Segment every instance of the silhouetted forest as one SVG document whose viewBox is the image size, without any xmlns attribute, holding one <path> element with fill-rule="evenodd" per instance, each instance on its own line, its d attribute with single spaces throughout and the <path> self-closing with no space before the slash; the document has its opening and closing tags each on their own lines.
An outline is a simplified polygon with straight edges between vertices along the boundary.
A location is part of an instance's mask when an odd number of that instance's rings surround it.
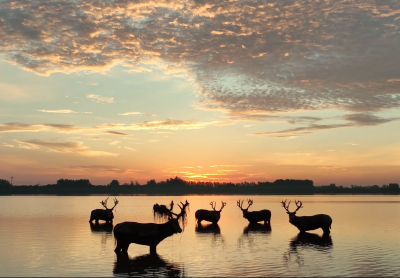
<svg viewBox="0 0 400 278">
<path fill-rule="evenodd" d="M 354 185 L 350 187 L 338 186 L 334 184 L 317 186 L 311 180 L 279 179 L 272 182 L 243 182 L 239 183 L 225 182 L 216 182 L 186 181 L 178 177 L 174 177 L 163 181 L 157 182 L 153 179 L 144 184 L 140 184 L 132 181 L 130 183 L 120 184 L 118 180 L 112 180 L 108 185 L 92 185 L 88 179 L 71 180 L 67 179 L 59 179 L 56 184 L 40 185 L 25 185 L 13 186 L 8 180 L 0 179 L 0 195 L 31 194 L 69 195 L 106 194 L 111 194 L 115 195 L 122 194 L 168 195 L 207 194 L 226 194 L 255 195 L 280 194 L 284 195 L 311 194 L 400 194 L 399 184 L 395 183 L 391 183 L 387 185 L 360 186 Z"/>
</svg>

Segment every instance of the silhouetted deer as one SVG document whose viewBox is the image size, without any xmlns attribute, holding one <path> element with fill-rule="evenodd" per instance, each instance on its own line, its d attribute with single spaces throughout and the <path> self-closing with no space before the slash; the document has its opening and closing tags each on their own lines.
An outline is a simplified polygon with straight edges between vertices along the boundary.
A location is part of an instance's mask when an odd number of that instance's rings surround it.
<svg viewBox="0 0 400 278">
<path fill-rule="evenodd" d="M 94 219 L 97 224 L 99 220 L 103 220 L 107 222 L 106 223 L 110 222 L 112 223 L 114 217 L 113 212 L 113 210 L 118 203 L 118 201 L 115 197 L 114 200 L 114 205 L 111 209 L 107 208 L 107 202 L 108 198 L 104 201 L 99 202 L 106 208 L 104 209 L 96 209 L 91 212 L 91 214 L 89 222 L 93 223 L 92 222 Z"/>
<path fill-rule="evenodd" d="M 168 217 L 169 221 L 163 224 L 128 222 L 118 223 L 114 228 L 114 235 L 117 245 L 114 251 L 118 254 L 118 252 L 122 252 L 127 253 L 128 248 L 131 243 L 150 246 L 150 254 L 156 254 L 156 248 L 159 243 L 166 238 L 176 233 L 180 233 L 183 232 L 178 222 L 181 222 L 184 229 L 186 218 L 186 209 L 189 204 L 186 199 L 186 203 L 177 204 L 182 211 L 178 214 L 171 212 L 171 216 Z"/>
<path fill-rule="evenodd" d="M 270 225 L 271 214 L 270 210 L 266 210 L 266 209 L 258 211 L 248 212 L 249 207 L 253 204 L 253 201 L 249 199 L 248 200 L 248 207 L 245 209 L 242 208 L 243 201 L 238 200 L 237 202 L 237 206 L 241 209 L 243 213 L 243 217 L 249 221 L 251 223 L 256 223 L 262 221 L 264 221 L 264 224 L 268 224 Z"/>
<path fill-rule="evenodd" d="M 324 234 L 329 234 L 332 222 L 331 216 L 324 214 L 319 214 L 311 216 L 302 216 L 300 217 L 296 216 L 296 212 L 303 207 L 301 201 L 295 201 L 297 208 L 294 212 L 290 212 L 289 209 L 290 202 L 286 206 L 286 200 L 281 202 L 286 211 L 289 216 L 289 222 L 293 225 L 297 227 L 301 233 L 306 231 L 313 230 L 320 228 L 323 230 Z"/>
<path fill-rule="evenodd" d="M 170 208 L 168 209 L 166 205 L 160 205 L 157 203 L 153 205 L 153 213 L 154 219 L 161 220 L 165 220 L 170 217 L 172 216 L 172 212 L 174 204 L 173 199 L 170 204 Z"/>
<path fill-rule="evenodd" d="M 202 220 L 210 222 L 214 224 L 217 224 L 220 218 L 220 214 L 222 210 L 226 205 L 226 202 L 221 202 L 222 204 L 220 210 L 216 211 L 218 210 L 215 209 L 216 203 L 212 201 L 210 204 L 213 210 L 212 211 L 210 210 L 200 209 L 195 212 L 195 217 L 197 221 L 198 224 L 200 224 Z"/>
</svg>

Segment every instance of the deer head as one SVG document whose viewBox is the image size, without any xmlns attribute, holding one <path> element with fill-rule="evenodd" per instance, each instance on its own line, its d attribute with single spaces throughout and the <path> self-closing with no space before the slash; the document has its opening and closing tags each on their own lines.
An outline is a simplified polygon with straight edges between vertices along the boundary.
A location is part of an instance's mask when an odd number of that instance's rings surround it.
<svg viewBox="0 0 400 278">
<path fill-rule="evenodd" d="M 237 206 L 241 209 L 243 213 L 243 217 L 246 218 L 248 211 L 249 207 L 253 204 L 253 200 L 249 199 L 247 200 L 248 202 L 248 207 L 245 209 L 244 210 L 242 206 L 243 204 L 243 199 L 242 201 L 238 200 L 237 202 Z"/>
<path fill-rule="evenodd" d="M 210 204 L 213 210 L 217 212 L 221 212 L 224 207 L 226 206 L 226 202 L 221 201 L 222 205 L 221 203 L 221 207 L 220 210 L 217 211 L 215 208 L 216 204 L 217 203 L 213 201 L 211 202 L 210 203 Z"/>
<path fill-rule="evenodd" d="M 295 199 L 295 203 L 297 207 L 295 211 L 294 212 L 290 212 L 289 210 L 289 206 L 291 201 L 286 205 L 286 202 L 287 200 L 283 201 L 281 201 L 282 207 L 284 207 L 287 213 L 288 215 L 289 213 L 289 222 L 293 222 L 294 218 L 296 217 L 296 213 L 299 209 L 303 207 L 301 201 L 296 201 Z"/>
<path fill-rule="evenodd" d="M 107 206 L 107 202 L 109 197 L 106 198 L 108 199 L 104 199 L 106 200 L 99 202 L 101 203 L 103 207 L 105 207 L 106 210 L 109 217 L 111 217 L 112 213 L 113 210 L 118 203 L 119 202 L 115 197 L 114 200 L 114 206 L 112 208 L 108 208 Z"/>
</svg>

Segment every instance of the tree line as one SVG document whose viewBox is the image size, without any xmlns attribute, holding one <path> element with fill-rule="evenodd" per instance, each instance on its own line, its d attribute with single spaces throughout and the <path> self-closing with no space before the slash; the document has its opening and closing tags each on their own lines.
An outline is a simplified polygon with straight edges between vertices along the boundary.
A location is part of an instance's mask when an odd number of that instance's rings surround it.
<svg viewBox="0 0 400 278">
<path fill-rule="evenodd" d="M 57 195 L 114 194 L 137 194 L 160 195 L 212 194 L 241 194 L 245 195 L 270 194 L 283 194 L 287 195 L 298 194 L 400 194 L 399 184 L 395 183 L 380 186 L 376 185 L 370 186 L 361 186 L 353 185 L 349 187 L 337 186 L 335 184 L 315 186 L 312 180 L 282 179 L 275 180 L 274 182 L 242 182 L 238 183 L 228 182 L 192 181 L 186 181 L 176 176 L 177 177 L 158 182 L 153 179 L 146 182 L 146 184 L 140 184 L 136 181 L 122 184 L 116 179 L 112 180 L 108 185 L 94 185 L 87 179 L 72 180 L 70 179 L 58 179 L 56 184 L 38 185 L 25 185 L 13 186 L 8 180 L 0 179 L 0 195 L 23 194 L 53 194 Z"/>
</svg>

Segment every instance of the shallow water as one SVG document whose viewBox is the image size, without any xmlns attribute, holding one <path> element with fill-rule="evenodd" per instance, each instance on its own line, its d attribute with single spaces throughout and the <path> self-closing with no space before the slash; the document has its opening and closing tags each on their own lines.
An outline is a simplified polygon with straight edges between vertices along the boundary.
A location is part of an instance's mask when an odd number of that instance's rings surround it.
<svg viewBox="0 0 400 278">
<path fill-rule="evenodd" d="M 88 222 L 91 210 L 101 208 L 100 201 L 106 197 L 99 196 L 0 196 L 0 276 L 136 276 L 146 277 L 163 276 L 189 277 L 214 276 L 349 276 L 400 276 L 400 242 L 399 238 L 400 216 L 400 196 L 314 196 L 117 196 L 119 202 L 114 213 L 114 225 L 120 222 L 129 221 L 148 223 L 153 222 L 152 207 L 154 203 L 169 204 L 172 199 L 176 204 L 187 199 L 190 204 L 188 223 L 183 232 L 167 238 L 158 245 L 158 257 L 151 257 L 147 246 L 131 244 L 128 251 L 129 258 L 118 258 L 113 251 L 115 247 L 111 226 L 101 224 L 91 226 Z M 279 201 L 301 199 L 304 207 L 297 212 L 298 216 L 322 213 L 329 214 L 333 220 L 330 237 L 322 237 L 322 229 L 316 230 L 303 236 L 298 236 L 298 230 L 288 222 L 288 216 Z M 250 198 L 255 202 L 250 210 L 271 209 L 271 231 L 261 225 L 248 225 L 236 203 L 238 199 Z M 202 228 L 196 226 L 194 213 L 198 208 L 211 209 L 209 203 L 216 200 L 218 209 L 222 200 L 228 202 L 216 227 L 203 222 Z"/>
</svg>

